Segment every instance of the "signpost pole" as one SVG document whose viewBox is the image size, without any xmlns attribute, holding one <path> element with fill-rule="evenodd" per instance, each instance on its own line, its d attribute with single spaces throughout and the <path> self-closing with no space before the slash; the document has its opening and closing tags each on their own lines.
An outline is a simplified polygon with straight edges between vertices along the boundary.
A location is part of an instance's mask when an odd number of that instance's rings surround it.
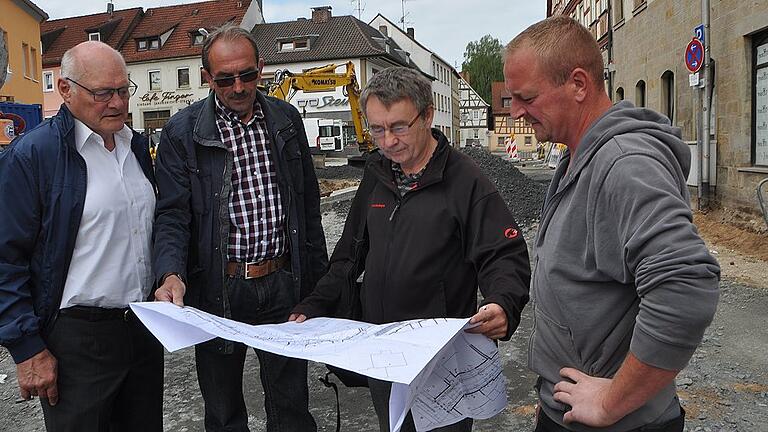
<svg viewBox="0 0 768 432">
<path fill-rule="evenodd" d="M 702 0 L 702 24 L 704 28 L 704 42 L 703 75 L 704 85 L 701 89 L 703 102 L 701 111 L 702 119 L 701 123 L 702 127 L 701 142 L 702 142 L 700 175 L 701 179 L 702 196 L 701 209 L 706 210 L 709 206 L 710 164 L 710 89 L 712 88 L 710 68 L 710 48 L 711 43 L 710 26 L 709 0 Z"/>
</svg>

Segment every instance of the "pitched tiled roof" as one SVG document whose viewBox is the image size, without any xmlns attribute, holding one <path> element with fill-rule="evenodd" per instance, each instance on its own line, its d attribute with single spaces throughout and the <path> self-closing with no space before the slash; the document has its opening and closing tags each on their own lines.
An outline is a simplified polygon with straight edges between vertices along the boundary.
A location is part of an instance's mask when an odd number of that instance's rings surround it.
<svg viewBox="0 0 768 432">
<path fill-rule="evenodd" d="M 510 93 L 506 89 L 504 82 L 492 82 L 492 111 L 494 115 L 509 115 L 509 107 L 503 107 L 502 98 L 511 98 Z"/>
<path fill-rule="evenodd" d="M 128 42 L 122 47 L 121 51 L 127 63 L 166 59 L 201 55 L 201 46 L 192 46 L 193 36 L 199 28 L 211 30 L 228 22 L 240 24 L 252 0 L 214 0 L 195 3 L 182 4 L 173 6 L 150 8 L 146 10 L 143 18 L 133 31 Z M 171 34 L 159 49 L 138 51 L 136 40 L 149 37 L 160 36 L 170 30 Z"/>
<path fill-rule="evenodd" d="M 84 41 L 88 40 L 88 32 L 102 31 L 102 41 L 119 50 L 125 42 L 129 33 L 141 17 L 142 8 L 133 8 L 115 11 L 111 17 L 109 13 L 103 13 L 45 21 L 41 25 L 41 38 L 43 45 L 43 53 L 42 57 L 43 67 L 52 67 L 60 64 L 61 58 L 65 51 Z"/>
<path fill-rule="evenodd" d="M 401 48 L 390 39 L 385 38 L 378 30 L 352 16 L 335 16 L 324 22 L 317 22 L 310 19 L 299 19 L 295 21 L 261 24 L 256 26 L 253 31 L 257 39 L 261 55 L 267 65 L 312 61 L 327 61 L 348 58 L 385 57 L 397 64 L 414 67 Z M 301 37 L 302 36 L 311 36 L 311 49 L 304 51 L 278 52 L 278 39 Z"/>
</svg>

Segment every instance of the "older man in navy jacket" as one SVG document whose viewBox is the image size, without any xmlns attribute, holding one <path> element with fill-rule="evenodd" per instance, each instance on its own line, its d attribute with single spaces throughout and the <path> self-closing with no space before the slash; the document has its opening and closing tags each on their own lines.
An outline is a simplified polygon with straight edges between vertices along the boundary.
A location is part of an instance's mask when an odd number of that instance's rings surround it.
<svg viewBox="0 0 768 432">
<path fill-rule="evenodd" d="M 90 41 L 79 44 L 64 54 L 57 86 L 65 102 L 56 116 L 15 141 L 0 157 L 0 317 L 0 343 L 8 349 L 17 365 L 18 380 L 22 398 L 40 397 L 48 431 L 162 431 L 163 349 L 127 308 L 129 302 L 146 300 L 151 292 L 153 278 L 150 256 L 155 193 L 151 162 L 146 139 L 125 126 L 129 98 L 135 90 L 120 54 L 104 43 Z"/>
</svg>

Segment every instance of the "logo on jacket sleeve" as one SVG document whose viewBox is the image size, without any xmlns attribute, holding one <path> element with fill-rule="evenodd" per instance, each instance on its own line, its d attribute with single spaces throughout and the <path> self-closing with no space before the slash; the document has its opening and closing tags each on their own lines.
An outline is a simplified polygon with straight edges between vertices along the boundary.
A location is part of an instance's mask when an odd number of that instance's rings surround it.
<svg viewBox="0 0 768 432">
<path fill-rule="evenodd" d="M 504 231 L 504 236 L 508 239 L 513 239 L 517 237 L 518 237 L 519 233 L 517 229 L 510 227 Z"/>
</svg>

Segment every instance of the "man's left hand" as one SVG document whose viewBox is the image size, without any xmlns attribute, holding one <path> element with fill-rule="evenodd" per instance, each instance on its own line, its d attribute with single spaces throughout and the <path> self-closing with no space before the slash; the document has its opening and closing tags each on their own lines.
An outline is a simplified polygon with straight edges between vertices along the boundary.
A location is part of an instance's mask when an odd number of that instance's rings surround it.
<svg viewBox="0 0 768 432">
<path fill-rule="evenodd" d="M 568 379 L 557 383 L 554 388 L 554 400 L 571 406 L 571 410 L 565 413 L 563 419 L 564 423 L 578 422 L 593 427 L 604 427 L 612 425 L 622 418 L 616 418 L 615 414 L 605 409 L 604 397 L 612 383 L 612 379 L 592 377 L 576 369 L 570 368 L 564 368 L 559 371 L 561 376 Z"/>
<path fill-rule="evenodd" d="M 507 334 L 508 323 L 507 316 L 503 308 L 499 305 L 495 303 L 490 303 L 481 307 L 476 314 L 471 317 L 470 324 L 478 324 L 478 325 L 465 331 L 472 333 L 480 333 L 491 339 L 499 339 L 503 337 Z"/>
</svg>

